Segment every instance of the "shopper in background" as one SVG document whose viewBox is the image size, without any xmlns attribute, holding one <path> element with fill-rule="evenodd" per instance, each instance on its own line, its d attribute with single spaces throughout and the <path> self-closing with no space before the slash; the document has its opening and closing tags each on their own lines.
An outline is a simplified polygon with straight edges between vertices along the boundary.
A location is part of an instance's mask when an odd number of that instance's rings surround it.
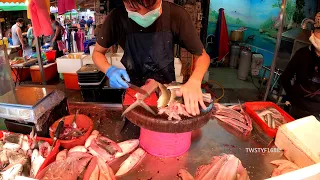
<svg viewBox="0 0 320 180">
<path fill-rule="evenodd" d="M 17 23 L 13 25 L 11 29 L 12 34 L 12 38 L 13 46 L 15 46 L 20 45 L 22 48 L 23 50 L 25 47 L 23 40 L 21 27 L 22 29 L 23 25 L 24 22 L 22 18 L 18 18 L 16 22 Z"/>
<path fill-rule="evenodd" d="M 79 23 L 80 25 L 80 27 L 83 31 L 85 28 L 85 26 L 87 22 L 86 21 L 84 18 L 86 17 L 82 16 L 82 18 Z"/>
<path fill-rule="evenodd" d="M 62 50 L 60 51 L 58 47 L 58 41 L 61 41 L 62 39 L 62 34 L 63 30 L 61 25 L 60 24 L 60 23 L 55 20 L 55 16 L 52 14 L 50 16 L 51 21 L 54 34 L 52 36 L 51 43 L 54 51 L 55 49 L 56 51 L 56 58 L 63 56 L 63 52 Z"/>
<path fill-rule="evenodd" d="M 33 44 L 34 40 L 33 29 L 32 24 L 28 24 L 27 27 L 28 25 L 27 37 L 28 41 L 28 45 L 31 47 L 32 47 L 34 43 Z"/>
<path fill-rule="evenodd" d="M 90 15 L 88 20 L 87 21 L 87 25 L 89 29 L 93 23 L 93 20 L 91 16 Z"/>
</svg>

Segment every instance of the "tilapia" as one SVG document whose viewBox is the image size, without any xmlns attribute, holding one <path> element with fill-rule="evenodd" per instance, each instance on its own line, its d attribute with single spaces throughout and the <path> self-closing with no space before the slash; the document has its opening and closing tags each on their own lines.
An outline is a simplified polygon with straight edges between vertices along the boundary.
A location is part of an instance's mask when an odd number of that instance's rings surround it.
<svg viewBox="0 0 320 180">
<path fill-rule="evenodd" d="M 133 152 L 120 166 L 119 170 L 117 171 L 116 176 L 121 176 L 125 174 L 135 167 L 140 162 L 141 162 L 146 155 L 146 152 L 141 148 L 139 148 Z"/>
<path fill-rule="evenodd" d="M 154 115 L 156 115 L 156 113 L 143 101 L 158 88 L 158 82 L 152 79 L 149 79 L 143 87 L 142 85 L 141 89 L 145 90 L 148 94 L 149 95 L 142 95 L 139 93 L 138 93 L 135 95 L 137 99 L 134 103 L 129 106 L 122 114 L 122 116 L 123 116 L 130 111 L 136 107 L 139 106 L 143 107 L 146 110 Z"/>
<path fill-rule="evenodd" d="M 17 164 L 13 166 L 12 167 L 5 171 L 0 173 L 0 180 L 14 180 L 15 176 L 20 176 L 22 172 L 23 166 L 21 164 Z"/>
</svg>

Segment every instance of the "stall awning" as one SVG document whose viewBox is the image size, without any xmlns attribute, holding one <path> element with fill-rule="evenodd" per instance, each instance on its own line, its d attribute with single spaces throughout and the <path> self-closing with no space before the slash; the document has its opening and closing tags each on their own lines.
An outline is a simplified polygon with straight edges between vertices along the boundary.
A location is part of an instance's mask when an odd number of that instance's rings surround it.
<svg viewBox="0 0 320 180">
<path fill-rule="evenodd" d="M 24 2 L 22 3 L 16 3 L 10 2 L 12 3 L 5 2 L 7 3 L 0 2 L 0 11 L 16 11 L 27 10 L 27 6 Z"/>
<path fill-rule="evenodd" d="M 26 1 L 24 0 L 0 0 L 1 3 L 23 3 Z"/>
</svg>

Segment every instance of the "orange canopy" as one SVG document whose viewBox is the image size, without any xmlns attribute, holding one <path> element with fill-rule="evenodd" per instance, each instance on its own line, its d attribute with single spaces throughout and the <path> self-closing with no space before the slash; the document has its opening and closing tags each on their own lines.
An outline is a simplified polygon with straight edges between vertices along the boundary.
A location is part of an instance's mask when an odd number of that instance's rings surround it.
<svg viewBox="0 0 320 180">
<path fill-rule="evenodd" d="M 13 3 L 11 2 L 16 3 L 23 3 L 26 1 L 24 0 L 0 0 L 0 2 L 5 3 Z"/>
</svg>

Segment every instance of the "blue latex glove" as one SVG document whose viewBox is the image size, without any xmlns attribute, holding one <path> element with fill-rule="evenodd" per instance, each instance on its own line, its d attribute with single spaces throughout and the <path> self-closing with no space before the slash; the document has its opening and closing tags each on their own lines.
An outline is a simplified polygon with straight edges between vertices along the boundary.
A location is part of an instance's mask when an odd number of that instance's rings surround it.
<svg viewBox="0 0 320 180">
<path fill-rule="evenodd" d="M 109 79 L 110 83 L 110 87 L 113 88 L 125 89 L 129 87 L 127 83 L 124 81 L 130 82 L 130 79 L 126 71 L 127 70 L 122 69 L 112 66 L 107 70 L 106 75 Z"/>
</svg>

